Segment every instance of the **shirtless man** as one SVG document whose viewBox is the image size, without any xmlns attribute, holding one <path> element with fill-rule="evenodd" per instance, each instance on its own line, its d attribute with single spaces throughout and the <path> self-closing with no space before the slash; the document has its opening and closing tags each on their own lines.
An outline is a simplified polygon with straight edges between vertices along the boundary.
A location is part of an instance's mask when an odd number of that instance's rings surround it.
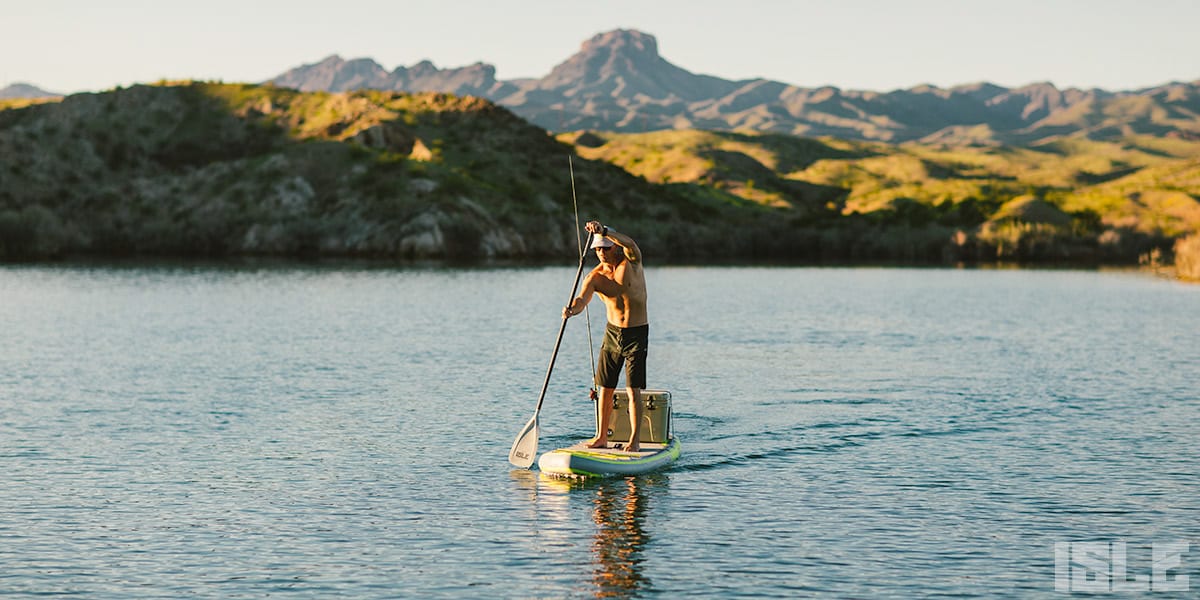
<svg viewBox="0 0 1200 600">
<path fill-rule="evenodd" d="M 594 235 L 592 245 L 601 263 L 589 273 L 579 294 L 563 311 L 564 319 L 581 313 L 596 292 L 607 307 L 607 327 L 597 366 L 597 386 L 601 388 L 601 423 L 598 437 L 588 443 L 588 448 L 607 448 L 607 436 L 613 414 L 613 398 L 622 359 L 625 363 L 631 433 L 631 438 L 625 450 L 639 452 L 642 415 L 641 392 L 646 387 L 646 362 L 648 338 L 647 296 L 641 251 L 633 239 L 594 220 L 586 224 L 586 230 Z"/>
</svg>

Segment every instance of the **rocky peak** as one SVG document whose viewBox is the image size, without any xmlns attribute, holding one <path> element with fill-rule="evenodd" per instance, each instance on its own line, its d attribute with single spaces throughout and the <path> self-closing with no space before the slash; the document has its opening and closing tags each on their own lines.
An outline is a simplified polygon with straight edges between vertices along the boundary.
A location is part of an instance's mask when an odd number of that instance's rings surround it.
<svg viewBox="0 0 1200 600">
<path fill-rule="evenodd" d="M 959 85 L 954 87 L 950 90 L 954 94 L 965 96 L 977 101 L 984 102 L 1009 91 L 1008 89 L 997 85 L 986 82 L 976 82 L 978 83 Z"/>
<path fill-rule="evenodd" d="M 339 54 L 332 54 L 317 62 L 310 65 L 305 65 L 306 67 L 315 68 L 335 68 L 340 66 L 346 62 Z"/>
<path fill-rule="evenodd" d="M 594 36 L 582 44 L 580 51 L 557 66 L 537 84 L 539 89 L 560 92 L 571 89 L 570 95 L 576 98 L 608 97 L 630 99 L 640 95 L 648 98 L 664 100 L 696 100 L 723 90 L 727 94 L 729 82 L 706 76 L 696 75 L 672 64 L 659 55 L 656 37 L 639 31 L 619 29 Z"/>
<path fill-rule="evenodd" d="M 407 73 L 413 77 L 420 77 L 440 73 L 440 69 L 431 61 L 427 59 L 419 62 L 411 67 L 407 68 Z"/>
<path fill-rule="evenodd" d="M 61 97 L 61 94 L 47 91 L 31 84 L 18 82 L 10 85 L 0 90 L 0 99 Z"/>
<path fill-rule="evenodd" d="M 387 76 L 386 71 L 372 59 L 362 58 L 347 61 L 335 54 L 327 57 L 316 63 L 304 65 L 289 71 L 272 80 L 271 83 L 283 87 L 290 87 L 305 91 L 333 91 L 337 92 L 358 89 L 372 86 Z"/>
<path fill-rule="evenodd" d="M 613 57 L 618 56 L 636 60 L 646 60 L 653 61 L 659 59 L 656 37 L 652 35 L 635 30 L 618 29 L 613 31 L 598 34 L 587 40 L 581 46 L 581 53 L 588 54 L 606 54 Z"/>
<path fill-rule="evenodd" d="M 616 30 L 599 34 L 584 42 L 578 53 L 554 69 L 547 79 L 554 80 L 561 76 L 575 81 L 596 82 L 619 76 L 627 78 L 654 77 L 665 68 L 674 68 L 658 55 L 657 40 L 651 35 L 633 30 Z"/>
</svg>

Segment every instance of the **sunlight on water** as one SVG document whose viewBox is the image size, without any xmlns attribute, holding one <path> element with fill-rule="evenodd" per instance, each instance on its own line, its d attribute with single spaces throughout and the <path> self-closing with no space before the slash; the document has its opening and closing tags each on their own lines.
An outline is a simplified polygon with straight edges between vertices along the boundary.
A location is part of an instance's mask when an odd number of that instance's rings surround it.
<svg viewBox="0 0 1200 600">
<path fill-rule="evenodd" d="M 794 268 L 650 268 L 650 386 L 672 390 L 683 457 L 670 471 L 629 479 L 565 482 L 510 468 L 505 459 L 513 437 L 533 412 L 574 268 L 513 269 L 0 267 L 0 455 L 0 592 L 21 596 L 150 597 L 803 597 L 1055 597 L 1056 542 L 1125 541 L 1131 548 L 1191 540 L 1176 574 L 1200 575 L 1199 419 L 1200 288 L 1132 273 Z M 570 444 L 591 434 L 589 347 L 583 319 L 571 320 L 541 417 L 541 451 Z M 593 310 L 596 345 L 604 316 Z M 1150 573 L 1149 558 L 1129 573 Z"/>
</svg>

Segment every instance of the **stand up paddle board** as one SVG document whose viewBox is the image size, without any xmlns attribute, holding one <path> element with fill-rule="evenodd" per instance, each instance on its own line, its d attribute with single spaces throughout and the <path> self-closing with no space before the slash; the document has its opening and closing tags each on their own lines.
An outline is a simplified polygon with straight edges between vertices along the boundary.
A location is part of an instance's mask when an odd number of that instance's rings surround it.
<svg viewBox="0 0 1200 600">
<path fill-rule="evenodd" d="M 631 436 L 628 414 L 628 395 L 626 390 L 617 390 L 614 399 L 615 406 L 606 448 L 587 448 L 587 440 L 571 446 L 550 451 L 542 455 L 538 462 L 539 469 L 546 474 L 567 477 L 595 477 L 609 475 L 635 475 L 661 469 L 673 463 L 680 455 L 680 442 L 673 434 L 671 423 L 671 394 L 662 390 L 643 390 L 642 395 L 642 421 L 639 436 L 641 450 L 634 452 L 624 450 Z M 602 420 L 598 406 L 596 412 L 597 433 Z"/>
</svg>

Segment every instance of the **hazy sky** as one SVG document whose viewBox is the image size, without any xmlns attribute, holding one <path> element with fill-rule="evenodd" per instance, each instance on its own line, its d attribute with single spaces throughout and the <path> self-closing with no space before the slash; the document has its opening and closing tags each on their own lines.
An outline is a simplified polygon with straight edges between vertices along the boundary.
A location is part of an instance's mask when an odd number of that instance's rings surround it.
<svg viewBox="0 0 1200 600">
<path fill-rule="evenodd" d="M 337 54 L 345 58 L 371 57 L 389 70 L 428 59 L 444 69 L 483 61 L 497 66 L 497 78 L 542 77 L 595 34 L 619 28 L 636 29 L 656 36 L 662 57 L 690 71 L 732 79 L 762 77 L 805 87 L 832 85 L 846 89 L 885 91 L 927 83 L 943 87 L 985 81 L 1012 87 L 1047 80 L 1061 87 L 1096 87 L 1121 91 L 1200 78 L 1200 0 L 530 0 L 387 0 L 0 0 L 0 88 L 21 81 L 52 91 L 70 93 L 165 79 L 213 79 L 258 83 L 293 67 Z"/>
</svg>

